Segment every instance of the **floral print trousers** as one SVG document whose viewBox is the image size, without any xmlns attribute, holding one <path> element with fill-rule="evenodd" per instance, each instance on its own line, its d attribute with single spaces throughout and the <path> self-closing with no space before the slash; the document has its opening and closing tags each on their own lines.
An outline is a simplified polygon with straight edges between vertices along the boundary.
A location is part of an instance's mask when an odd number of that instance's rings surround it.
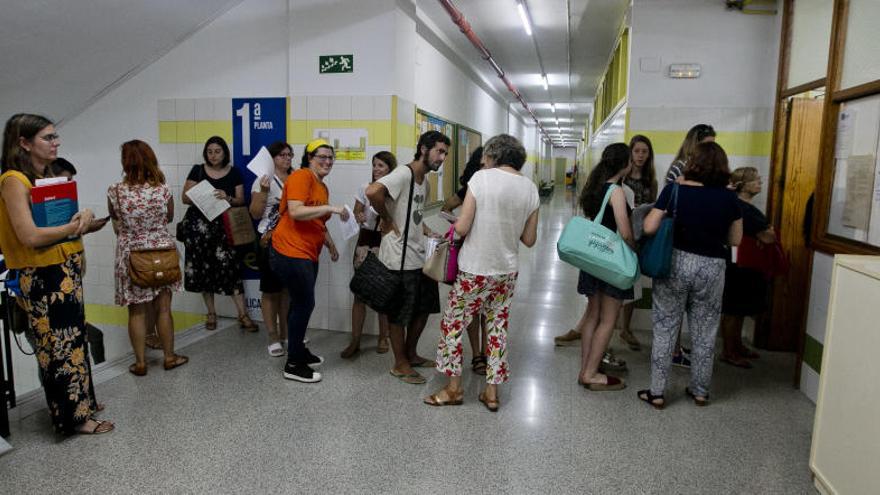
<svg viewBox="0 0 880 495">
<path fill-rule="evenodd" d="M 487 366 L 486 381 L 490 384 L 499 384 L 508 381 L 509 373 L 507 358 L 507 335 L 510 307 L 518 273 L 488 276 L 472 274 L 460 271 L 449 294 L 448 303 L 441 324 L 441 336 L 436 357 L 436 369 L 448 376 L 460 376 L 462 372 L 462 335 L 474 317 L 482 313 L 486 315 L 487 337 Z"/>
<path fill-rule="evenodd" d="M 22 269 L 20 279 L 24 308 L 28 314 L 29 329 L 35 336 L 36 345 L 35 353 L 43 380 L 43 385 L 53 425 L 58 432 L 64 434 L 75 433 L 76 426 L 88 420 L 97 409 L 86 343 L 85 320 L 82 283 L 82 254 L 78 253 L 68 257 L 63 263 L 44 267 Z"/>
</svg>

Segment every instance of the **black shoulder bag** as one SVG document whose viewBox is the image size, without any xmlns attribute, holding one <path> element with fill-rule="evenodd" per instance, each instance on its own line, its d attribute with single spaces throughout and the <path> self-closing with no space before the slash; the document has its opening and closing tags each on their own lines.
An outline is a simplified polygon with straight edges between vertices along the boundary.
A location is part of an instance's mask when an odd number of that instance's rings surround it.
<svg viewBox="0 0 880 495">
<path fill-rule="evenodd" d="M 411 175 L 407 211 L 405 222 L 400 270 L 398 271 L 391 270 L 382 263 L 375 254 L 369 252 L 361 265 L 356 269 L 350 284 L 350 290 L 371 308 L 380 313 L 385 314 L 392 312 L 398 308 L 401 302 L 399 295 L 403 282 L 402 280 L 407 246 L 414 187 L 414 174 L 410 167 Z"/>
</svg>

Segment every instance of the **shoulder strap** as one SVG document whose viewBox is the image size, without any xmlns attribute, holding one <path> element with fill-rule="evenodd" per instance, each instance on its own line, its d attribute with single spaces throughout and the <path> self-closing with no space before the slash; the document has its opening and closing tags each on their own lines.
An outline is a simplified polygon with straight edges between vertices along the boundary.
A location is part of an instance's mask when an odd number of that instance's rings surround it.
<svg viewBox="0 0 880 495">
<path fill-rule="evenodd" d="M 604 216 L 604 212 L 607 205 L 610 199 L 613 190 L 619 187 L 615 184 L 611 184 L 606 193 L 599 211 L 596 216 L 593 220 L 594 222 L 601 223 Z"/>
<path fill-rule="evenodd" d="M 405 222 L 402 253 L 401 260 L 401 266 L 400 271 L 404 271 L 406 253 L 408 242 L 408 236 L 411 214 L 414 190 L 414 173 L 408 164 L 407 167 L 411 173 L 411 178 L 409 188 L 409 197 Z"/>
<path fill-rule="evenodd" d="M 677 210 L 677 199 L 679 188 L 679 183 L 673 183 L 673 187 L 670 200 L 667 204 L 666 212 L 669 213 L 670 209 L 670 203 L 671 205 L 673 218 L 674 218 Z"/>
</svg>

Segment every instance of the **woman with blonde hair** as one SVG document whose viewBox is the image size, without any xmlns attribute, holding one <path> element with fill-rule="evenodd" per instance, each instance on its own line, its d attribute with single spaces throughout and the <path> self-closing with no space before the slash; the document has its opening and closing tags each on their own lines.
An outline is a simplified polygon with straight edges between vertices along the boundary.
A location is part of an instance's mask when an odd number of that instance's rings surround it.
<svg viewBox="0 0 880 495">
<path fill-rule="evenodd" d="M 136 376 L 144 376 L 148 372 L 145 357 L 145 338 L 148 325 L 154 322 L 164 353 L 164 369 L 169 370 L 188 363 L 188 358 L 174 353 L 174 331 L 171 310 L 172 292 L 180 290 L 180 281 L 157 288 L 141 287 L 133 283 L 129 271 L 129 262 L 132 251 L 175 248 L 175 242 L 166 225 L 174 219 L 174 205 L 171 192 L 159 167 L 155 154 L 147 143 L 137 140 L 125 142 L 121 147 L 121 160 L 124 177 L 122 181 L 109 187 L 107 195 L 108 207 L 117 237 L 115 265 L 115 303 L 128 308 L 128 331 L 136 362 L 129 367 L 129 371 Z"/>
<path fill-rule="evenodd" d="M 0 181 L 0 245 L 7 267 L 17 274 L 21 292 L 20 302 L 28 315 L 29 328 L 37 344 L 35 354 L 43 379 L 43 385 L 53 426 L 61 434 L 97 434 L 114 430 L 113 422 L 96 420 L 93 415 L 98 411 L 86 345 L 85 320 L 82 279 L 83 261 L 82 235 L 97 230 L 107 222 L 96 221 L 91 211 L 86 209 L 74 214 L 68 222 L 55 226 L 37 226 L 33 219 L 31 193 L 37 179 L 53 176 L 50 164 L 56 159 L 60 142 L 53 123 L 45 117 L 25 113 L 13 115 L 7 122 L 4 131 Z"/>
</svg>

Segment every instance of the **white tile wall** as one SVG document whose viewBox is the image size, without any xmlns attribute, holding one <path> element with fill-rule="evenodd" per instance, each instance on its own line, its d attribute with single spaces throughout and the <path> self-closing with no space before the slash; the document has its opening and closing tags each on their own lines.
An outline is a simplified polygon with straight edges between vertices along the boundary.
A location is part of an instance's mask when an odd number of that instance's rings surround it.
<svg viewBox="0 0 880 495">
<path fill-rule="evenodd" d="M 353 96 L 351 99 L 351 120 L 366 120 L 379 119 L 374 116 L 374 97 L 368 96 Z"/>
<path fill-rule="evenodd" d="M 194 100 L 194 116 L 195 120 L 214 120 L 214 103 L 212 98 L 200 98 Z"/>
<path fill-rule="evenodd" d="M 295 120 L 303 120 L 307 118 L 308 114 L 308 97 L 304 96 L 290 96 L 290 113 L 289 118 Z"/>
<path fill-rule="evenodd" d="M 175 120 L 180 121 L 193 121 L 195 118 L 195 99 L 177 99 L 175 102 Z"/>
<path fill-rule="evenodd" d="M 391 120 L 391 96 L 373 96 L 374 108 L 373 113 L 374 117 L 373 118 L 377 120 Z"/>
<path fill-rule="evenodd" d="M 328 96 L 328 119 L 333 120 L 351 120 L 352 116 L 352 98 L 349 96 Z"/>
<path fill-rule="evenodd" d="M 175 100 L 171 99 L 162 99 L 158 101 L 158 119 L 161 121 L 171 121 L 175 120 L 176 114 Z"/>
<path fill-rule="evenodd" d="M 325 96 L 309 96 L 308 99 L 307 115 L 309 120 L 325 120 L 329 119 L 329 98 Z"/>
<path fill-rule="evenodd" d="M 820 375 L 805 363 L 802 363 L 801 373 L 800 390 L 814 403 L 818 402 L 817 401 L 819 381 Z"/>
</svg>

